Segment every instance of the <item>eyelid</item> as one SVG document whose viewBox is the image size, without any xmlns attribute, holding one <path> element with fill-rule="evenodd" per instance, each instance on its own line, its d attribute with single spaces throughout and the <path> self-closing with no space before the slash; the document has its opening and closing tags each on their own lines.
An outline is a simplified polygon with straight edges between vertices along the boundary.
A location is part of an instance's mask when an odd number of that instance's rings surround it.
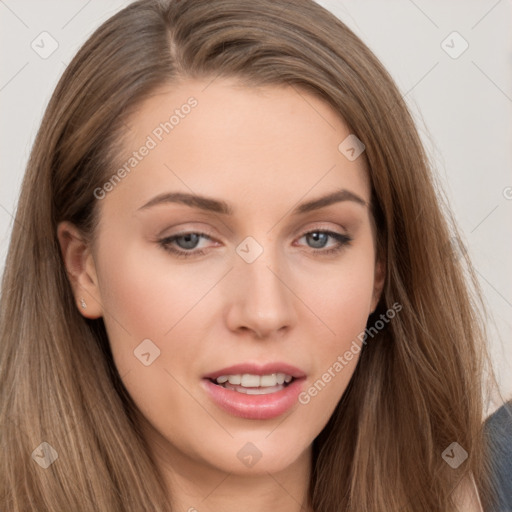
<svg viewBox="0 0 512 512">
<path fill-rule="evenodd" d="M 197 235 L 202 238 L 215 241 L 215 236 L 208 230 L 200 230 L 186 229 L 181 231 L 159 239 L 158 242 L 161 248 L 179 258 L 188 258 L 199 257 L 208 252 L 210 248 L 195 249 L 187 250 L 174 247 L 171 245 L 177 239 L 192 234 Z M 309 252 L 321 256 L 325 256 L 334 255 L 342 251 L 346 246 L 350 245 L 353 239 L 348 233 L 342 233 L 329 227 L 313 226 L 308 229 L 304 228 L 298 237 L 296 236 L 293 240 L 299 240 L 306 236 L 316 232 L 327 234 L 327 236 L 336 241 L 334 247 L 322 248 L 310 248 Z"/>
<path fill-rule="evenodd" d="M 349 232 L 343 225 L 339 224 L 334 229 L 332 226 L 333 222 L 330 222 L 328 226 L 326 222 L 322 222 L 318 223 L 312 223 L 313 225 L 307 227 L 303 227 L 299 230 L 295 229 L 288 231 L 288 234 L 293 233 L 294 238 L 303 236 L 315 231 L 328 231 L 348 236 Z M 189 234 L 195 234 L 204 235 L 213 240 L 218 239 L 220 235 L 217 234 L 216 230 L 212 230 L 207 227 L 186 227 L 176 232 L 168 235 L 159 235 L 156 237 L 158 241 L 164 240 Z M 339 233 L 340 227 L 343 232 Z"/>
<path fill-rule="evenodd" d="M 220 235 L 215 234 L 216 230 L 213 229 L 201 222 L 191 222 L 189 223 L 181 223 L 177 225 L 169 226 L 159 232 L 156 236 L 157 239 L 168 238 L 174 236 L 182 235 L 192 233 L 198 233 L 205 234 L 211 237 L 216 237 Z M 174 232 L 173 229 L 177 229 L 179 231 Z M 168 232 L 171 232 L 171 234 L 163 234 Z"/>
</svg>

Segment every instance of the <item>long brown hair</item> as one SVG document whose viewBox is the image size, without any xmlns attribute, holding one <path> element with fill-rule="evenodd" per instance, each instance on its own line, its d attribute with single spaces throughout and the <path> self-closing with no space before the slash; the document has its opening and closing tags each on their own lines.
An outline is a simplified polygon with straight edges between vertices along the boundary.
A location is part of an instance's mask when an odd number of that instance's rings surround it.
<svg viewBox="0 0 512 512">
<path fill-rule="evenodd" d="M 385 289 L 371 324 L 395 302 L 402 306 L 401 312 L 363 349 L 355 374 L 328 424 L 315 441 L 309 496 L 314 512 L 349 510 L 372 512 L 453 510 L 452 491 L 460 480 L 473 473 L 483 498 L 487 499 L 482 436 L 482 382 L 485 330 L 477 283 L 465 251 L 453 252 L 453 240 L 461 240 L 434 180 L 414 123 L 394 82 L 365 44 L 335 16 L 310 0 L 176 0 L 172 1 L 142 0 L 129 5 L 98 28 L 67 67 L 49 103 L 34 144 L 22 186 L 2 284 L 0 341 L 1 353 L 0 382 L 1 406 L 0 509 L 14 511 L 169 511 L 169 496 L 135 419 L 135 408 L 114 366 L 103 321 L 85 319 L 78 313 L 56 237 L 57 223 L 68 219 L 92 240 L 98 223 L 98 204 L 93 191 L 104 184 L 119 161 L 126 121 L 147 96 L 164 84 L 174 84 L 189 78 L 235 77 L 248 86 L 287 84 L 320 97 L 334 108 L 363 143 L 372 189 L 372 206 L 377 229 L 377 251 L 387 264 Z M 456 470 L 449 466 L 440 454 L 455 441 L 470 455 Z M 45 469 L 34 461 L 42 455 L 59 458 Z"/>
</svg>

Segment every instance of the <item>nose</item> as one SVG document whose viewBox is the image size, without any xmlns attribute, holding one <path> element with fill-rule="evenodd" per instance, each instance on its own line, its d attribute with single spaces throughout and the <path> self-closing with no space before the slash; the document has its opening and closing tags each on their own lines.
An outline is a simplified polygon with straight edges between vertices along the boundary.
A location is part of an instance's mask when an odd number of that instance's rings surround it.
<svg viewBox="0 0 512 512">
<path fill-rule="evenodd" d="M 258 339 L 269 338 L 282 334 L 293 326 L 298 321 L 294 305 L 295 298 L 292 291 L 293 287 L 289 273 L 285 271 L 286 266 L 281 264 L 277 251 L 265 248 L 260 256 L 253 262 L 249 263 L 237 255 L 235 259 L 235 267 L 230 274 L 228 297 L 227 325 L 231 331 L 250 331 Z"/>
</svg>

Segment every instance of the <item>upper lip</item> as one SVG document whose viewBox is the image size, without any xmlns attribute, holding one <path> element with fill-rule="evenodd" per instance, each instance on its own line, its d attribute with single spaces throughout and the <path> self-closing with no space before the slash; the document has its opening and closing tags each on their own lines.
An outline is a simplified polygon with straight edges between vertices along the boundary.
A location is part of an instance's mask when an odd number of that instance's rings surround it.
<svg viewBox="0 0 512 512">
<path fill-rule="evenodd" d="M 242 374 L 265 375 L 276 373 L 283 373 L 295 378 L 302 378 L 306 376 L 305 372 L 289 364 L 281 362 L 274 362 L 262 364 L 249 362 L 237 364 L 214 371 L 204 376 L 205 379 L 215 379 L 222 376 Z"/>
</svg>

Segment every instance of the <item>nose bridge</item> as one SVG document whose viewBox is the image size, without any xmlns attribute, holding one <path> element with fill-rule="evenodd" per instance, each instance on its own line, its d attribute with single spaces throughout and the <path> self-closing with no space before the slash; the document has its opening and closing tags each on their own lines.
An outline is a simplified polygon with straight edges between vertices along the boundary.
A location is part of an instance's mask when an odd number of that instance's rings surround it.
<svg viewBox="0 0 512 512">
<path fill-rule="evenodd" d="M 237 247 L 237 252 L 241 259 L 237 263 L 241 277 L 246 283 L 249 298 L 256 300 L 263 299 L 263 304 L 275 301 L 278 298 L 282 300 L 287 299 L 283 290 L 284 286 L 282 282 L 278 277 L 280 272 L 282 258 L 278 248 L 273 242 L 270 236 L 266 238 L 264 244 L 257 241 L 253 237 L 249 237 Z"/>
<path fill-rule="evenodd" d="M 236 249 L 237 254 L 233 276 L 235 289 L 232 299 L 237 303 L 231 303 L 232 311 L 231 319 L 238 327 L 243 326 L 257 331 L 262 335 L 292 324 L 295 318 L 293 310 L 293 296 L 285 284 L 289 278 L 284 270 L 283 257 L 278 246 L 272 242 L 272 237 L 266 236 L 262 243 L 252 237 L 248 237 L 241 242 Z"/>
</svg>

